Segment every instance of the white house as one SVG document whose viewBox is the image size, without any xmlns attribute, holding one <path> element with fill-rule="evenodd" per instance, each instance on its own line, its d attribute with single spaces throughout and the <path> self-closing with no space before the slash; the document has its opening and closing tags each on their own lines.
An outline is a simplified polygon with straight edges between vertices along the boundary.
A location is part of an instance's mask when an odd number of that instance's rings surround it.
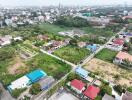
<svg viewBox="0 0 132 100">
<path fill-rule="evenodd" d="M 30 83 L 30 79 L 26 76 L 24 76 L 12 82 L 11 83 L 8 87 L 8 89 L 12 91 L 13 90 L 17 89 L 26 88 Z"/>
</svg>

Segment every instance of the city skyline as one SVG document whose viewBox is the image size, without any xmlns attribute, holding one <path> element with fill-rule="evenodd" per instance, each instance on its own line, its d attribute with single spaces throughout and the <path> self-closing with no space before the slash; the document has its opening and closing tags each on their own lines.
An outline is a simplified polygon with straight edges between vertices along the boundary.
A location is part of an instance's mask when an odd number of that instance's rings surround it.
<svg viewBox="0 0 132 100">
<path fill-rule="evenodd" d="M 90 6 L 95 5 L 111 5 L 126 4 L 132 4 L 132 1 L 130 0 L 109 0 L 111 1 L 105 0 L 49 0 L 51 1 L 47 0 L 25 0 L 27 1 L 23 0 L 0 0 L 0 5 L 5 6 L 45 6 L 54 5 L 58 5 L 59 3 L 63 5 L 72 5 L 76 6 L 80 5 L 81 6 L 86 5 Z"/>
</svg>

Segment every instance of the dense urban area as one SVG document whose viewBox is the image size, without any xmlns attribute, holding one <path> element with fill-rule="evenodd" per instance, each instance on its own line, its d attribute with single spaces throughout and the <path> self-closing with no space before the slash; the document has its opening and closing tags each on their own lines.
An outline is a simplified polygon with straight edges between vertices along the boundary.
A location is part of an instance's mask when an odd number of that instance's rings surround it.
<svg viewBox="0 0 132 100">
<path fill-rule="evenodd" d="M 123 5 L 117 6 L 84 6 L 80 7 L 76 6 L 72 7 L 66 6 L 59 4 L 58 6 L 36 7 L 16 7 L 14 8 L 0 7 L 0 100 L 132 100 L 132 6 Z"/>
</svg>

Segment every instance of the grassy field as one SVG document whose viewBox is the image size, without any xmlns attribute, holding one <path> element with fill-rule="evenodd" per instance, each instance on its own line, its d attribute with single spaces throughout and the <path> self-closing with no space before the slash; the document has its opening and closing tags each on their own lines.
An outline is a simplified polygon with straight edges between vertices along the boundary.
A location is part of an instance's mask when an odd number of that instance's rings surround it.
<svg viewBox="0 0 132 100">
<path fill-rule="evenodd" d="M 68 46 L 61 48 L 55 51 L 54 54 L 64 59 L 69 61 L 70 62 L 77 64 L 78 63 L 83 59 L 90 54 L 90 51 L 84 48 L 75 47 L 68 45 Z"/>
<path fill-rule="evenodd" d="M 39 54 L 37 55 L 30 60 L 26 61 L 24 61 L 21 59 L 19 59 L 19 62 L 17 58 L 18 58 L 19 55 L 14 55 L 13 58 L 8 59 L 3 61 L 0 61 L 0 81 L 6 86 L 8 85 L 13 81 L 28 73 L 28 72 L 32 72 L 30 71 L 40 68 L 46 72 L 47 74 L 52 76 L 57 79 L 59 79 L 71 70 L 71 66 L 68 65 L 62 62 L 47 55 L 43 54 Z"/>
<path fill-rule="evenodd" d="M 63 76 L 70 71 L 71 67 L 68 65 L 54 58 L 44 54 L 40 54 L 36 56 L 31 60 L 29 62 L 28 60 L 27 64 L 30 68 L 31 69 L 33 70 L 34 69 L 40 68 L 46 72 L 47 74 L 52 76 L 57 79 L 59 79 Z"/>
<path fill-rule="evenodd" d="M 82 27 L 84 28 L 80 28 L 85 31 L 86 34 L 93 34 L 99 36 L 109 37 L 113 35 L 114 34 L 111 30 L 103 29 L 96 28 L 90 27 Z"/>
<path fill-rule="evenodd" d="M 68 27 L 55 25 L 53 24 L 44 23 L 40 25 L 40 27 L 41 29 L 50 33 L 57 33 L 61 31 L 64 31 L 72 29 L 73 28 Z"/>
<path fill-rule="evenodd" d="M 117 53 L 117 52 L 109 50 L 110 49 L 104 49 L 98 53 L 95 57 L 102 60 L 109 62 L 113 62 L 113 60 L 115 57 Z"/>
</svg>

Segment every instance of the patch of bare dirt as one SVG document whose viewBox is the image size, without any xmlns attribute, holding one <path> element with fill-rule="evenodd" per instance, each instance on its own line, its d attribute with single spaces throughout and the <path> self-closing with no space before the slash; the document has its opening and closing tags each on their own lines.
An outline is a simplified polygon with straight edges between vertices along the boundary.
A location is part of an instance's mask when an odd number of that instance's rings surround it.
<svg viewBox="0 0 132 100">
<path fill-rule="evenodd" d="M 21 58 L 18 56 L 17 55 L 14 59 L 13 64 L 12 65 L 8 67 L 8 70 L 9 74 L 14 74 L 12 75 L 16 74 L 23 73 L 27 71 L 29 69 L 25 67 L 27 66 L 23 63 L 23 62 Z"/>
<path fill-rule="evenodd" d="M 113 82 L 117 84 L 121 84 L 122 85 L 126 84 L 127 86 L 131 86 L 132 84 L 132 70 L 127 70 L 120 67 L 111 63 L 106 62 L 99 59 L 93 58 L 95 59 L 93 59 L 84 66 L 84 68 L 93 72 L 97 74 L 103 78 Z"/>
</svg>

